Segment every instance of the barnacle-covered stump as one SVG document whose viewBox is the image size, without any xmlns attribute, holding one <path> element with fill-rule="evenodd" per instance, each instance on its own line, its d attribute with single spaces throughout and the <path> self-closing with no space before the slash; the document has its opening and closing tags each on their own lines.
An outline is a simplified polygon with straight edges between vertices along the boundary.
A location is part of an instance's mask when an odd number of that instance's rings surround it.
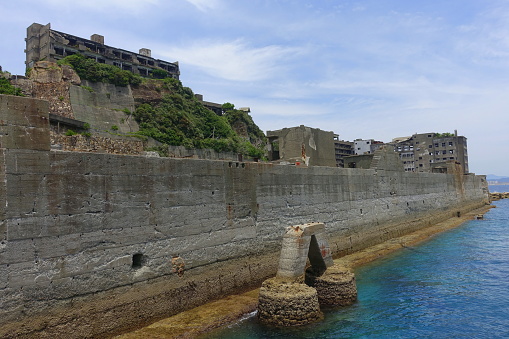
<svg viewBox="0 0 509 339">
<path fill-rule="evenodd" d="M 323 313 L 321 312 L 316 290 L 304 284 L 296 282 L 281 281 L 276 278 L 265 280 L 261 287 L 259 294 L 258 317 L 261 322 L 277 326 L 297 326 L 306 324 L 317 321 L 323 318 Z"/>
<path fill-rule="evenodd" d="M 315 288 L 317 292 L 319 304 L 322 306 L 344 306 L 352 304 L 357 300 L 357 292 L 355 279 L 355 275 L 348 270 L 337 265 L 333 265 L 326 270 L 322 275 L 318 276 L 320 273 L 311 267 L 306 270 L 305 280 L 306 284 Z"/>
</svg>

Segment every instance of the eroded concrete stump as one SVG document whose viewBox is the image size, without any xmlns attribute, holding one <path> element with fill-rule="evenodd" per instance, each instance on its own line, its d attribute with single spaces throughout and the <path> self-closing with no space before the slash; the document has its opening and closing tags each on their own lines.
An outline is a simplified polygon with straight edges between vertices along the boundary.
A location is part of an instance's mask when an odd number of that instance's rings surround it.
<svg viewBox="0 0 509 339">
<path fill-rule="evenodd" d="M 323 313 L 321 312 L 316 289 L 301 283 L 284 281 L 279 280 L 276 278 L 272 278 L 263 282 L 259 295 L 258 317 L 262 322 L 278 326 L 293 326 L 304 325 L 319 320 L 323 318 Z"/>
<path fill-rule="evenodd" d="M 357 293 L 354 274 L 334 264 L 325 235 L 325 227 L 323 223 L 312 223 L 288 227 L 283 239 L 278 271 L 276 277 L 265 281 L 262 285 L 259 295 L 258 316 L 262 322 L 279 326 L 291 326 L 308 324 L 322 318 L 321 306 L 349 305 L 357 299 Z M 310 267 L 306 270 L 308 259 Z"/>
<path fill-rule="evenodd" d="M 320 306 L 344 306 L 352 304 L 357 300 L 357 292 L 355 279 L 355 275 L 348 270 L 337 265 L 328 268 L 321 276 L 317 276 L 315 271 L 311 267 L 306 270 L 306 274 L 305 283 L 317 290 L 317 294 Z"/>
</svg>

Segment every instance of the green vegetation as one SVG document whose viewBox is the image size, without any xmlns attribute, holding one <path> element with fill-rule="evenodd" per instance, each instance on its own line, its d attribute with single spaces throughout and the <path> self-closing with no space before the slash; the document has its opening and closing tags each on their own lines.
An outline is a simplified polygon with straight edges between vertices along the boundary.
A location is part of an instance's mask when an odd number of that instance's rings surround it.
<svg viewBox="0 0 509 339">
<path fill-rule="evenodd" d="M 80 87 L 92 93 L 94 92 L 93 88 L 89 86 L 81 85 Z"/>
<path fill-rule="evenodd" d="M 233 104 L 227 103 L 223 105 L 224 116 L 219 116 L 202 105 L 195 97 L 193 92 L 190 88 L 182 86 L 181 82 L 169 76 L 166 71 L 157 69 L 152 71 L 152 77 L 159 78 L 158 83 L 154 90 L 160 92 L 164 89 L 166 93 L 160 103 L 154 104 L 145 103 L 138 106 L 133 113 L 127 109 L 122 110 L 127 116 L 132 115 L 140 125 L 139 136 L 151 137 L 165 144 L 178 146 L 182 145 L 188 148 L 211 148 L 218 152 L 237 152 L 251 157 L 264 158 L 265 152 L 265 135 L 256 125 L 250 116 L 245 112 L 235 109 Z M 60 65 L 65 64 L 71 66 L 81 78 L 94 82 L 103 82 L 110 83 L 120 86 L 139 85 L 143 82 L 140 76 L 111 65 L 98 63 L 79 54 L 75 54 L 59 61 Z M 242 137 L 235 132 L 235 128 L 240 129 L 247 134 Z M 110 130 L 118 131 L 118 126 L 114 125 Z M 92 91 L 92 89 L 82 85 L 86 89 Z"/>
<path fill-rule="evenodd" d="M 152 72 L 152 77 L 156 78 L 157 79 L 162 79 L 167 78 L 169 74 L 168 73 L 167 71 L 160 69 L 154 69 Z"/>
<path fill-rule="evenodd" d="M 77 135 L 78 133 L 70 129 L 68 129 L 65 134 L 66 136 L 70 136 Z"/>
<path fill-rule="evenodd" d="M 435 133 L 435 138 L 442 138 L 448 137 L 452 137 L 456 136 L 452 133 L 447 132 L 443 133 Z"/>
<path fill-rule="evenodd" d="M 17 96 L 24 96 L 20 88 L 14 87 L 7 78 L 5 78 L 0 74 L 0 94 L 14 95 Z"/>
<path fill-rule="evenodd" d="M 99 63 L 80 54 L 73 54 L 75 55 L 68 56 L 58 62 L 61 65 L 69 65 L 76 71 L 80 78 L 95 82 L 101 82 L 114 84 L 119 86 L 136 85 L 142 83 L 142 78 L 138 75 L 136 75 L 131 72 L 123 70 L 118 67 L 111 65 Z"/>
<path fill-rule="evenodd" d="M 249 156 L 262 158 L 264 154 L 264 145 L 256 147 L 248 140 L 244 140 L 237 135 L 232 127 L 232 123 L 247 122 L 249 130 L 256 131 L 253 135 L 253 140 L 264 140 L 264 135 L 252 121 L 250 117 L 244 112 L 231 109 L 223 116 L 219 116 L 205 107 L 197 101 L 191 89 L 187 87 L 183 87 L 180 81 L 172 78 L 165 78 L 162 83 L 170 93 L 164 96 L 162 101 L 158 105 L 144 104 L 140 105 L 133 114 L 140 126 L 139 133 L 153 138 L 163 143 L 171 145 L 182 145 L 188 148 L 211 148 L 218 152 L 238 152 Z"/>
</svg>

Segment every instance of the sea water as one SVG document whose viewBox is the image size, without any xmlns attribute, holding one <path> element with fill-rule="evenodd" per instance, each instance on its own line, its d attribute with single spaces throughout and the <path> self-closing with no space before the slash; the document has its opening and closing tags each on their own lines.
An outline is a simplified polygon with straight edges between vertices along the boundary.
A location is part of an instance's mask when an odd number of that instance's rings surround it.
<svg viewBox="0 0 509 339">
<path fill-rule="evenodd" d="M 459 227 L 440 234 L 415 247 L 408 247 L 356 270 L 358 301 L 351 306 L 326 310 L 324 321 L 303 327 L 280 329 L 259 324 L 254 314 L 228 327 L 208 334 L 203 338 L 509 338 L 509 199 L 493 202 L 498 207 L 492 209 L 484 216 L 484 220 L 472 220 Z"/>
<path fill-rule="evenodd" d="M 498 192 L 496 193 L 500 193 L 509 192 L 509 185 L 489 185 L 489 191 L 493 193 Z"/>
</svg>

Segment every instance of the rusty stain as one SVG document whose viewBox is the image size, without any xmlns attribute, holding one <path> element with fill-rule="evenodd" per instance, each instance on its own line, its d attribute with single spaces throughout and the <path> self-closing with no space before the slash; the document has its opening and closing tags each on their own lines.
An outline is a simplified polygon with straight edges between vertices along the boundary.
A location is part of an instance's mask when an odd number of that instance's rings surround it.
<svg viewBox="0 0 509 339">
<path fill-rule="evenodd" d="M 323 243 L 320 247 L 320 251 L 323 259 L 324 258 L 329 254 L 329 252 L 327 248 Z"/>
<path fill-rule="evenodd" d="M 173 272 L 177 274 L 180 278 L 181 277 L 184 275 L 185 267 L 185 263 L 183 259 L 179 256 L 173 256 L 171 261 L 172 265 Z"/>
<path fill-rule="evenodd" d="M 233 208 L 232 204 L 227 204 L 227 218 L 229 219 L 233 219 Z"/>
</svg>

